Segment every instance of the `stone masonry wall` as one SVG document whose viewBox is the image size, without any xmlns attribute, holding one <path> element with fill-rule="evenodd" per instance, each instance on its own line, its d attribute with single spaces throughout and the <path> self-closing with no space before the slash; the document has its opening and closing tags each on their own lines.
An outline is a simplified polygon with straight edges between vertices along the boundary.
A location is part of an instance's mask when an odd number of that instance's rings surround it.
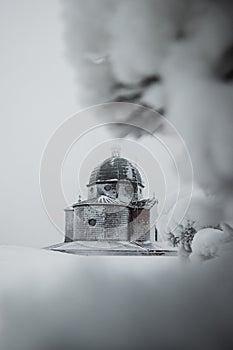
<svg viewBox="0 0 233 350">
<path fill-rule="evenodd" d="M 72 209 L 68 208 L 66 209 L 65 210 L 65 242 L 68 242 L 73 240 L 74 222 L 74 211 L 72 207 Z"/>
<path fill-rule="evenodd" d="M 150 238 L 150 210 L 146 209 L 131 209 L 130 231 L 130 240 L 133 241 L 137 241 L 149 240 Z"/>
<path fill-rule="evenodd" d="M 117 207 L 106 205 L 100 205 L 102 206 L 95 205 L 89 206 L 79 206 L 75 208 L 74 215 L 74 240 L 129 240 L 129 231 L 128 227 L 129 219 L 129 209 L 125 207 Z"/>
</svg>

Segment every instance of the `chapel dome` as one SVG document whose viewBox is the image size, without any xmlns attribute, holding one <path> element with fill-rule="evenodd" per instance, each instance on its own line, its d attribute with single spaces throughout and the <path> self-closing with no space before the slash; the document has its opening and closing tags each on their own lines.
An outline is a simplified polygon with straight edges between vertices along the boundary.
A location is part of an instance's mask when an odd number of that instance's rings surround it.
<svg viewBox="0 0 233 350">
<path fill-rule="evenodd" d="M 104 161 L 93 170 L 90 176 L 89 182 L 88 186 L 98 183 L 111 182 L 116 181 L 123 180 L 129 181 L 135 183 L 144 187 L 141 175 L 138 169 L 130 161 L 115 154 L 111 155 L 113 156 Z"/>
</svg>

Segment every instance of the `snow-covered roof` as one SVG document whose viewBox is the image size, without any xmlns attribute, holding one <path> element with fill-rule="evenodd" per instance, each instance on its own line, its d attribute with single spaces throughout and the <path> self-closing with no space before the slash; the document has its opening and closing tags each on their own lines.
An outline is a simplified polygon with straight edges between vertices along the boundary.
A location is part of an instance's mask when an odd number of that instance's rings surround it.
<svg viewBox="0 0 233 350">
<path fill-rule="evenodd" d="M 157 199 L 153 198 L 149 198 L 141 200 L 128 203 L 123 202 L 121 201 L 117 198 L 112 198 L 108 196 L 102 195 L 100 195 L 100 196 L 75 203 L 73 206 L 74 207 L 86 205 L 111 205 L 122 206 L 131 208 L 150 209 L 155 204 L 158 202 Z"/>
<path fill-rule="evenodd" d="M 159 243 L 155 242 L 139 242 L 119 241 L 115 241 L 111 240 L 107 241 L 100 241 L 76 241 L 65 243 L 58 244 L 47 248 L 51 250 L 81 255 L 144 255 L 176 255 L 177 253 L 175 249 L 167 248 L 162 247 Z"/>
<path fill-rule="evenodd" d="M 141 186 L 144 187 L 141 175 L 139 171 L 136 166 L 132 164 L 129 160 L 114 155 L 107 159 L 95 168 L 92 172 L 90 177 L 88 186 L 98 183 L 102 183 L 104 182 L 124 180 L 132 182 L 137 183 Z"/>
</svg>

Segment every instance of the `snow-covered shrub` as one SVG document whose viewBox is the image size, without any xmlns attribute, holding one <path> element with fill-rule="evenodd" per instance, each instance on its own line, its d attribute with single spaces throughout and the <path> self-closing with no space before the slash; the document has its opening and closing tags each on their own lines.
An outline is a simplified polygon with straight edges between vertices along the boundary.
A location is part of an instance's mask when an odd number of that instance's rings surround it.
<svg viewBox="0 0 233 350">
<path fill-rule="evenodd" d="M 224 254 L 225 251 L 228 250 L 228 246 L 231 246 L 233 241 L 233 231 L 232 227 L 224 223 L 221 226 L 222 229 L 210 228 L 205 228 L 198 231 L 194 237 L 192 244 L 192 253 L 190 257 L 193 261 L 200 260 L 206 260 L 218 257 L 219 255 Z"/>
<path fill-rule="evenodd" d="M 170 232 L 168 235 L 170 241 L 174 247 L 179 247 L 179 253 L 183 255 L 183 254 L 188 255 L 192 252 L 192 248 L 191 247 L 193 238 L 197 231 L 196 232 L 195 226 L 195 222 L 190 220 L 187 220 L 185 224 L 183 223 L 178 225 L 178 226 L 175 233 Z"/>
<path fill-rule="evenodd" d="M 174 203 L 175 201 L 170 200 L 169 206 L 164 210 L 164 214 L 158 219 L 158 226 L 159 236 L 162 239 L 169 241 L 172 246 L 179 246 L 182 252 L 190 253 L 193 239 L 197 231 L 206 228 L 218 228 L 221 220 L 221 206 L 214 196 L 208 196 L 200 190 L 195 190 L 191 199 L 190 205 L 181 222 L 178 222 L 182 216 L 183 204 L 186 200 L 186 198 L 180 200 L 176 205 L 175 210 L 170 203 Z"/>
</svg>

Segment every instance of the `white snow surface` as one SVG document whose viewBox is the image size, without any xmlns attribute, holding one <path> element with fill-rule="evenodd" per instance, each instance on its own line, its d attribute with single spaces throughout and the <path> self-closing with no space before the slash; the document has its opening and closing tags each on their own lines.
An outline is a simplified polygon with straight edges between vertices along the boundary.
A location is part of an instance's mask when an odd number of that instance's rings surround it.
<svg viewBox="0 0 233 350">
<path fill-rule="evenodd" d="M 198 231 L 194 237 L 192 244 L 192 257 L 198 257 L 204 259 L 208 259 L 213 258 L 217 256 L 220 244 L 223 243 L 224 239 L 224 233 L 220 230 L 215 229 L 211 228 L 207 228 L 199 231 Z"/>
<path fill-rule="evenodd" d="M 194 260 L 205 260 L 215 258 L 225 254 L 233 244 L 233 231 L 231 227 L 226 224 L 222 224 L 223 230 L 220 230 L 212 228 L 207 228 L 199 230 L 195 235 L 192 244 L 192 253 L 190 258 Z"/>
<path fill-rule="evenodd" d="M 231 327 L 233 318 L 231 304 L 233 283 L 230 277 L 233 248 L 229 249 L 228 254 L 220 254 L 218 259 L 213 259 L 201 264 L 193 264 L 175 257 L 88 257 L 20 247 L 0 247 L 0 350 L 26 350 L 121 349 L 144 349 L 155 346 L 160 349 L 196 349 L 205 348 L 218 349 L 222 334 L 228 339 L 228 345 L 233 344 Z"/>
</svg>

